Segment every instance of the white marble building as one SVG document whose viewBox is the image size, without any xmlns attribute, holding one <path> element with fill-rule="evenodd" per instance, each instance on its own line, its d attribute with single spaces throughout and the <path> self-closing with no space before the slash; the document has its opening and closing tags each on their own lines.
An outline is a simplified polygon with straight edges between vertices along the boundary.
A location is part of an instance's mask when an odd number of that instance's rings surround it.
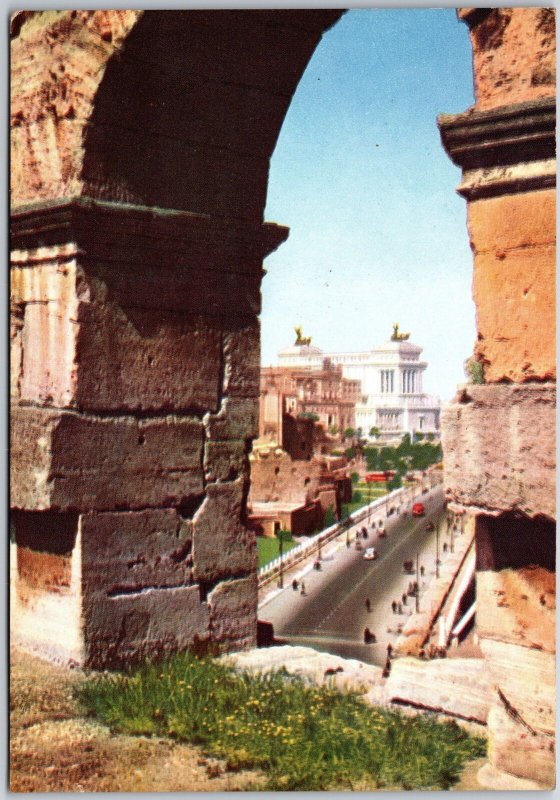
<svg viewBox="0 0 560 800">
<path fill-rule="evenodd" d="M 406 433 L 434 434 L 439 439 L 441 403 L 439 397 L 423 393 L 423 374 L 429 364 L 419 359 L 423 349 L 402 337 L 396 327 L 393 336 L 381 346 L 365 352 L 327 353 L 310 344 L 296 344 L 283 350 L 278 354 L 280 366 L 307 366 L 321 368 L 324 358 L 329 358 L 333 364 L 342 364 L 344 377 L 361 381 L 362 392 L 361 400 L 356 406 L 356 428 L 361 428 L 363 436 L 369 439 L 376 439 L 369 434 L 372 428 L 379 428 L 378 442 L 400 439 Z"/>
</svg>

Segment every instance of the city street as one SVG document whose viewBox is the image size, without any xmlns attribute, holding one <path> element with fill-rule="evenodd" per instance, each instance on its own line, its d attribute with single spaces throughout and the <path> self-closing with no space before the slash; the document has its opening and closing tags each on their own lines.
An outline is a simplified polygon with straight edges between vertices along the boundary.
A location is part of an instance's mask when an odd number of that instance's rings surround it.
<svg viewBox="0 0 560 800">
<path fill-rule="evenodd" d="M 342 656 L 380 665 L 385 664 L 387 644 L 396 640 L 398 624 L 404 624 L 415 608 L 415 597 L 408 597 L 400 615 L 392 613 L 392 600 L 402 603 L 402 596 L 417 576 L 405 574 L 402 563 L 419 555 L 419 564 L 425 567 L 425 575 L 420 580 L 420 609 L 422 609 L 422 592 L 435 574 L 436 531 L 425 531 L 426 521 L 444 518 L 442 487 L 438 486 L 419 498 L 426 505 L 426 516 L 419 518 L 410 517 L 410 505 L 405 506 L 408 512 L 406 516 L 386 518 L 384 513 L 372 515 L 372 521 L 382 519 L 388 534 L 382 538 L 370 528 L 368 540 L 362 540 L 362 550 L 355 550 L 354 543 L 347 549 L 345 535 L 340 536 L 337 545 L 326 548 L 321 571 L 300 571 L 296 577 L 304 580 L 306 595 L 293 591 L 291 584 L 294 575 L 285 576 L 285 589 L 260 607 L 259 618 L 274 625 L 275 636 L 290 643 L 306 645 Z M 363 560 L 365 549 L 374 545 L 379 554 L 375 561 Z M 367 646 L 364 642 L 364 630 L 367 626 L 378 641 Z M 442 523 L 440 527 L 440 551 L 445 539 L 446 526 Z M 371 611 L 367 612 L 366 599 L 370 599 Z M 359 531 L 365 523 L 361 521 L 356 527 Z"/>
</svg>

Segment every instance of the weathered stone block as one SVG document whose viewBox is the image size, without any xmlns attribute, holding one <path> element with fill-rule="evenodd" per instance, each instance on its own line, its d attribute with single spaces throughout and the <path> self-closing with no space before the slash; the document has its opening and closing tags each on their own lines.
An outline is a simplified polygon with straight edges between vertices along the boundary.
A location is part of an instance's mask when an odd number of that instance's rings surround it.
<svg viewBox="0 0 560 800">
<path fill-rule="evenodd" d="M 239 329 L 226 332 L 224 338 L 224 377 L 223 388 L 224 394 L 230 397 L 249 397 L 254 398 L 259 396 L 260 374 L 260 328 L 258 320 L 251 324 Z"/>
<path fill-rule="evenodd" d="M 480 647 L 485 657 L 491 682 L 502 693 L 502 699 L 498 701 L 498 705 L 510 704 L 514 708 L 524 725 L 540 733 L 553 734 L 555 729 L 556 684 L 555 675 L 555 654 L 537 649 L 488 638 L 480 637 Z"/>
<path fill-rule="evenodd" d="M 255 439 L 258 434 L 258 423 L 259 411 L 257 398 L 248 398 L 244 399 L 238 398 L 223 398 L 220 410 L 217 414 L 209 414 L 204 417 L 204 421 L 208 438 L 218 440 L 241 439 Z"/>
<path fill-rule="evenodd" d="M 212 582 L 228 577 L 256 571 L 256 545 L 255 534 L 244 526 L 242 519 L 246 489 L 246 482 L 241 478 L 233 482 L 209 484 L 206 487 L 207 496 L 193 519 L 193 544 L 192 551 L 194 566 L 194 576 L 197 581 Z"/>
<path fill-rule="evenodd" d="M 531 566 L 520 569 L 503 569 L 497 572 L 490 570 L 476 572 L 476 591 L 478 607 L 483 609 L 483 613 L 477 616 L 477 633 L 482 638 L 488 638 L 554 653 L 556 649 L 556 622 L 555 618 L 556 600 L 555 574 L 541 567 Z"/>
<path fill-rule="evenodd" d="M 490 109 L 506 104 L 516 103 L 554 95 L 556 66 L 555 49 L 555 8 L 496 8 L 480 24 L 474 25 L 471 31 L 476 99 L 476 107 L 480 109 Z"/>
<path fill-rule="evenodd" d="M 483 659 L 451 659 L 426 662 L 410 658 L 400 658 L 393 661 L 390 674 L 384 689 L 384 696 L 387 701 L 400 701 L 435 711 L 446 713 L 485 724 L 493 696 L 486 665 Z"/>
<path fill-rule="evenodd" d="M 556 192 L 550 188 L 544 190 L 505 195 L 472 201 L 468 205 L 468 223 L 471 243 L 474 253 L 504 251 L 538 245 L 556 245 Z"/>
<path fill-rule="evenodd" d="M 81 303 L 78 308 L 79 333 L 76 344 L 77 379 L 76 400 L 80 408 L 92 410 L 138 410 L 147 411 L 164 409 L 171 412 L 203 413 L 217 409 L 219 401 L 221 370 L 221 332 L 218 327 L 209 325 L 204 319 L 168 312 L 120 307 L 112 303 L 103 304 Z"/>
<path fill-rule="evenodd" d="M 503 706 L 493 705 L 488 714 L 488 728 L 490 736 L 489 757 L 490 763 L 499 770 L 519 777 L 536 781 L 540 784 L 552 788 L 555 783 L 555 738 L 550 735 L 534 733 L 515 720 Z"/>
<path fill-rule="evenodd" d="M 164 655 L 187 649 L 195 640 L 206 641 L 209 636 L 209 612 L 206 603 L 201 603 L 198 586 L 173 588 L 149 589 L 136 593 L 117 595 L 110 598 L 102 597 L 97 593 L 84 597 L 85 666 L 96 668 L 120 666 L 146 658 L 160 658 Z"/>
<path fill-rule="evenodd" d="M 475 351 L 485 361 L 485 377 L 487 382 L 511 381 L 522 382 L 533 380 L 554 380 L 556 374 L 555 319 L 555 278 L 556 252 L 553 244 L 533 247 L 482 253 L 475 257 L 473 292 L 477 310 L 478 340 Z"/>
<path fill-rule="evenodd" d="M 83 589 L 86 593 L 97 592 L 110 596 L 144 591 L 150 588 L 164 589 L 192 583 L 191 532 L 174 509 L 155 509 L 138 512 L 98 513 L 81 516 Z"/>
<path fill-rule="evenodd" d="M 107 285 L 72 263 L 64 263 L 63 248 L 46 248 L 45 257 L 59 259 L 59 263 L 44 264 L 12 269 L 13 296 L 24 310 L 22 396 L 25 401 L 62 407 L 77 406 L 82 409 L 108 411 L 131 410 L 162 410 L 204 413 L 217 410 L 221 388 L 222 358 L 222 334 L 219 320 L 209 321 L 200 316 L 148 309 L 123 307 L 109 299 Z M 40 254 L 28 254 L 32 265 Z M 26 254 L 20 253 L 15 263 Z"/>
<path fill-rule="evenodd" d="M 100 418 L 71 412 L 46 409 L 15 407 L 12 412 L 11 507 L 33 510 L 48 509 L 110 510 L 121 507 L 131 509 L 149 506 L 179 506 L 189 498 L 200 496 L 204 490 L 202 469 L 203 423 L 192 419 L 171 416 L 150 419 L 118 418 Z"/>
<path fill-rule="evenodd" d="M 249 577 L 235 580 L 221 582 L 208 596 L 208 604 L 210 611 L 210 625 L 212 640 L 225 645 L 230 649 L 244 649 L 256 646 L 256 639 L 257 627 L 256 623 L 257 605 L 257 578 L 256 573 Z"/>
<path fill-rule="evenodd" d="M 555 517 L 555 449 L 556 395 L 555 386 L 550 384 L 525 384 L 521 385 L 470 385 L 460 392 L 455 400 L 444 408 L 442 416 L 442 439 L 444 454 L 444 486 L 448 500 L 494 513 L 517 510 L 531 516 L 539 514 Z"/>
<path fill-rule="evenodd" d="M 209 482 L 235 480 L 242 475 L 248 474 L 248 466 L 247 445 L 245 441 L 225 440 L 227 441 L 206 441 L 204 449 L 204 461 L 205 479 Z"/>
</svg>

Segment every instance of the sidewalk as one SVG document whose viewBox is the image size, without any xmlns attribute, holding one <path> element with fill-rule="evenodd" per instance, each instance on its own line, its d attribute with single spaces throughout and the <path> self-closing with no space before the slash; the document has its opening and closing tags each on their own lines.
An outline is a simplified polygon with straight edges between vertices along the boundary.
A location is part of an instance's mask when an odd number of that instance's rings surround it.
<svg viewBox="0 0 560 800">
<path fill-rule="evenodd" d="M 474 525 L 469 525 L 466 531 L 462 534 L 456 535 L 454 539 L 454 552 L 440 553 L 440 577 L 436 578 L 435 567 L 428 573 L 429 580 L 421 584 L 420 603 L 420 610 L 412 614 L 404 626 L 395 646 L 395 652 L 399 655 L 418 655 L 422 647 L 429 637 L 434 623 L 454 586 L 455 579 L 460 572 L 470 550 L 474 539 Z M 446 541 L 446 537 L 442 536 L 442 541 Z"/>
</svg>

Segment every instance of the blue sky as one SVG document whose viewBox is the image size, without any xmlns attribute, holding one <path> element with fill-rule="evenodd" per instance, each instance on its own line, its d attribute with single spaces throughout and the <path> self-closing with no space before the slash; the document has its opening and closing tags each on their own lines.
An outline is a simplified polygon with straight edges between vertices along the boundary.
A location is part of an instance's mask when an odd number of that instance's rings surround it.
<svg viewBox="0 0 560 800">
<path fill-rule="evenodd" d="M 423 357 L 429 362 L 424 389 L 450 400 L 458 383 L 464 381 L 463 362 L 472 353 L 475 337 L 474 305 L 471 298 L 472 258 L 468 244 L 465 201 L 455 193 L 461 174 L 443 151 L 436 123 L 437 113 L 461 113 L 473 104 L 471 50 L 466 26 L 458 21 L 454 9 L 357 9 L 349 11 L 323 38 L 301 80 L 285 120 L 271 164 L 266 220 L 290 226 L 290 239 L 264 262 L 268 274 L 263 280 L 262 363 L 275 363 L 277 351 L 294 340 L 293 326 L 299 323 L 323 350 L 364 350 L 388 339 L 395 321 L 424 349 Z"/>
</svg>

